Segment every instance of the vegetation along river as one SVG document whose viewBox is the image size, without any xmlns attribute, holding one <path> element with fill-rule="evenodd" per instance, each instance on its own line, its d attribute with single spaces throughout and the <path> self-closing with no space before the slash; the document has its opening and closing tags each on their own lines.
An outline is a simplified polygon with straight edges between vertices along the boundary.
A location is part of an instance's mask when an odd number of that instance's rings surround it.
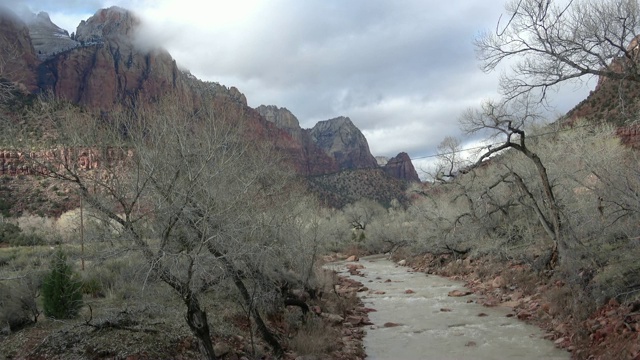
<svg viewBox="0 0 640 360">
<path fill-rule="evenodd" d="M 370 321 L 375 325 L 368 326 L 364 344 L 368 359 L 570 359 L 569 353 L 555 347 L 551 341 L 542 339 L 542 331 L 536 327 L 507 316 L 508 309 L 499 307 L 489 308 L 475 303 L 474 295 L 458 297 L 447 296 L 453 290 L 467 291 L 461 283 L 433 275 L 415 272 L 408 272 L 406 267 L 398 266 L 382 256 L 362 258 L 359 263 L 365 267 L 358 271 L 365 276 L 349 275 L 345 262 L 328 265 L 341 274 L 362 282 L 370 291 L 360 293 L 365 306 L 377 310 L 369 314 Z"/>
</svg>

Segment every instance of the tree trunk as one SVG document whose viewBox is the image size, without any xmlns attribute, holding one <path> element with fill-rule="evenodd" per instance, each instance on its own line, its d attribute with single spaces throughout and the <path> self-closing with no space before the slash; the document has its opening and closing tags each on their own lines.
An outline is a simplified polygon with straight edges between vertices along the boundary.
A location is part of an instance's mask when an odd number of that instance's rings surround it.
<svg viewBox="0 0 640 360">
<path fill-rule="evenodd" d="M 252 306 L 252 299 L 242 279 L 236 271 L 232 271 L 232 276 L 234 283 L 238 289 L 245 303 L 249 308 L 251 314 L 262 337 L 272 348 L 276 356 L 280 357 L 285 353 L 277 339 L 267 327 L 256 308 Z"/>
<path fill-rule="evenodd" d="M 221 261 L 227 272 L 231 274 L 233 281 L 241 295 L 251 314 L 263 339 L 271 346 L 276 356 L 280 357 L 284 354 L 284 350 L 275 336 L 273 335 L 264 322 L 259 313 L 252 305 L 253 302 L 249 293 L 239 273 L 233 263 L 214 247 L 210 242 L 207 246 L 208 250 L 219 260 Z"/>
<path fill-rule="evenodd" d="M 208 324 L 206 311 L 202 310 L 197 299 L 191 296 L 184 300 L 188 308 L 186 319 L 189 326 L 193 333 L 200 341 L 208 360 L 213 360 L 217 359 L 214 350 L 210 335 L 209 325 Z"/>
<path fill-rule="evenodd" d="M 555 234 L 553 251 L 552 255 L 552 259 L 556 259 L 561 264 L 568 248 L 562 233 L 562 228 L 560 212 L 557 202 L 553 193 L 553 190 L 547 174 L 546 168 L 539 157 L 535 154 L 528 151 L 524 154 L 531 158 L 535 164 L 543 186 L 543 190 L 549 213 L 549 217 L 552 225 L 554 234 Z"/>
</svg>

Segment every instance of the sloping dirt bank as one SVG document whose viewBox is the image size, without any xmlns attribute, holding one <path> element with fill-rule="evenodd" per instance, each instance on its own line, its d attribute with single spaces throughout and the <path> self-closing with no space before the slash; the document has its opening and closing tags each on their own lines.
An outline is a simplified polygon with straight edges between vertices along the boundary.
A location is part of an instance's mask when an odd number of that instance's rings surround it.
<svg viewBox="0 0 640 360">
<path fill-rule="evenodd" d="M 394 261 L 410 268 L 411 271 L 440 275 L 465 282 L 467 288 L 477 295 L 477 301 L 487 307 L 501 306 L 511 309 L 508 315 L 538 326 L 545 331 L 544 337 L 553 341 L 556 346 L 568 350 L 573 359 L 591 359 L 595 360 L 624 359 L 640 360 L 640 302 L 621 304 L 613 298 L 593 312 L 578 300 L 568 285 L 548 274 L 538 274 L 526 265 L 509 262 L 502 262 L 487 258 L 473 259 L 456 259 L 450 255 L 438 255 L 428 254 L 417 256 L 410 256 L 407 252 L 397 251 L 393 257 Z M 582 311 L 582 316 L 575 316 Z"/>
</svg>

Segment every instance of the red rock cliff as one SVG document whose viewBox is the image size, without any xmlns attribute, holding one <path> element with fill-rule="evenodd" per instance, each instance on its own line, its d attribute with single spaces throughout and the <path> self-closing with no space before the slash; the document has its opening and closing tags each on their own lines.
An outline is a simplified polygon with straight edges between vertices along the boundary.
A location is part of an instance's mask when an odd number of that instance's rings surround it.
<svg viewBox="0 0 640 360">
<path fill-rule="evenodd" d="M 400 152 L 396 157 L 392 158 L 385 164 L 383 168 L 386 173 L 396 178 L 412 182 L 420 182 L 420 179 L 416 171 L 408 154 L 404 152 Z"/>
</svg>

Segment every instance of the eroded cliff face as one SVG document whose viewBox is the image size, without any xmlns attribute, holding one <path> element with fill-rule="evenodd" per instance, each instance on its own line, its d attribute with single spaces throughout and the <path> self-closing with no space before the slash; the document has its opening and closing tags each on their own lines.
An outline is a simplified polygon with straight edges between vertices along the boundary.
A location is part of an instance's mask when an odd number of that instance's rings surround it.
<svg viewBox="0 0 640 360">
<path fill-rule="evenodd" d="M 27 25 L 8 9 L 0 6 L 0 52 L 0 78 L 21 84 L 29 91 L 33 91 L 37 90 L 35 73 L 38 61 L 31 39 Z"/>
<path fill-rule="evenodd" d="M 310 166 L 309 175 L 315 175 L 328 174 L 339 170 L 368 169 L 382 168 L 386 174 L 397 179 L 413 182 L 419 182 L 420 180 L 408 154 L 403 152 L 391 159 L 384 157 L 375 157 L 371 156 L 366 138 L 349 118 L 341 117 L 321 122 L 311 129 L 302 129 L 297 118 L 287 109 L 271 105 L 267 106 L 261 105 L 256 109 L 266 120 L 285 131 L 301 144 L 310 161 Z"/>
<path fill-rule="evenodd" d="M 95 15 L 78 25 L 76 38 L 80 46 L 56 54 L 46 59 L 38 68 L 38 87 L 43 90 L 51 90 L 58 96 L 78 104 L 106 111 L 119 104 L 129 104 L 136 101 L 152 101 L 169 92 L 186 93 L 185 79 L 186 75 L 179 71 L 175 62 L 167 52 L 161 49 L 141 50 L 133 44 L 133 32 L 139 21 L 134 15 L 120 8 L 113 7 L 98 11 Z"/>
<path fill-rule="evenodd" d="M 313 140 L 318 146 L 335 159 L 341 169 L 351 169 L 374 168 L 378 167 L 376 159 L 371 155 L 366 138 L 361 132 L 351 121 L 348 117 L 339 117 L 332 119 L 318 122 L 310 131 L 311 136 Z"/>
<path fill-rule="evenodd" d="M 420 179 L 416 171 L 408 154 L 404 152 L 400 152 L 397 156 L 390 159 L 383 167 L 383 169 L 386 173 L 395 178 L 411 182 L 420 182 Z"/>
<path fill-rule="evenodd" d="M 625 79 L 617 79 L 604 76 L 600 76 L 594 90 L 582 101 L 566 114 L 565 118 L 570 125 L 577 120 L 583 118 L 589 121 L 610 123 L 618 128 L 617 133 L 625 144 L 635 147 L 640 147 L 636 133 L 636 124 L 640 110 L 640 104 L 637 100 L 640 95 L 640 81 L 632 76 Z M 633 74 L 640 60 L 640 49 L 638 45 L 640 37 L 636 37 L 631 42 L 626 50 L 630 57 L 624 57 L 613 59 L 606 70 L 618 75 Z"/>
<path fill-rule="evenodd" d="M 297 171 L 302 174 L 311 176 L 332 173 L 339 171 L 340 169 L 335 159 L 328 154 L 315 143 L 309 131 L 301 128 L 298 120 L 288 109 L 279 107 L 272 105 L 261 105 L 255 109 L 264 119 L 278 128 L 284 131 L 291 137 L 292 141 L 290 147 L 298 149 L 297 154 L 291 151 L 290 154 L 293 158 Z"/>
<path fill-rule="evenodd" d="M 37 14 L 27 14 L 25 21 L 29 29 L 29 34 L 39 60 L 44 60 L 58 53 L 72 49 L 80 45 L 80 43 L 72 39 L 66 30 L 62 29 L 53 23 L 46 12 L 41 12 Z"/>
<path fill-rule="evenodd" d="M 274 105 L 261 105 L 255 109 L 268 121 L 275 124 L 277 127 L 286 131 L 295 138 L 301 138 L 302 128 L 300 127 L 298 119 L 289 110 L 284 107 L 280 108 Z"/>
<path fill-rule="evenodd" d="M 117 7 L 100 10 L 79 25 L 73 37 L 52 23 L 47 13 L 31 14 L 26 24 L 14 16 L 0 16 L 0 48 L 4 51 L 16 46 L 20 55 L 6 77 L 26 84 L 32 92 L 51 92 L 61 98 L 103 113 L 108 113 L 119 107 L 139 107 L 152 106 L 158 100 L 168 95 L 181 104 L 188 104 L 196 109 L 204 103 L 212 103 L 219 116 L 226 116 L 246 122 L 246 128 L 252 139 L 272 142 L 297 172 L 304 176 L 329 174 L 348 169 L 378 168 L 375 158 L 371 155 L 366 139 L 360 131 L 348 118 L 342 117 L 321 122 L 312 129 L 302 129 L 296 117 L 287 109 L 274 106 L 263 106 L 253 109 L 249 107 L 245 96 L 236 88 L 199 80 L 186 71 L 180 70 L 168 52 L 142 44 L 136 38 L 140 19 L 127 10 Z M 13 39 L 10 43 L 2 40 Z"/>
</svg>

